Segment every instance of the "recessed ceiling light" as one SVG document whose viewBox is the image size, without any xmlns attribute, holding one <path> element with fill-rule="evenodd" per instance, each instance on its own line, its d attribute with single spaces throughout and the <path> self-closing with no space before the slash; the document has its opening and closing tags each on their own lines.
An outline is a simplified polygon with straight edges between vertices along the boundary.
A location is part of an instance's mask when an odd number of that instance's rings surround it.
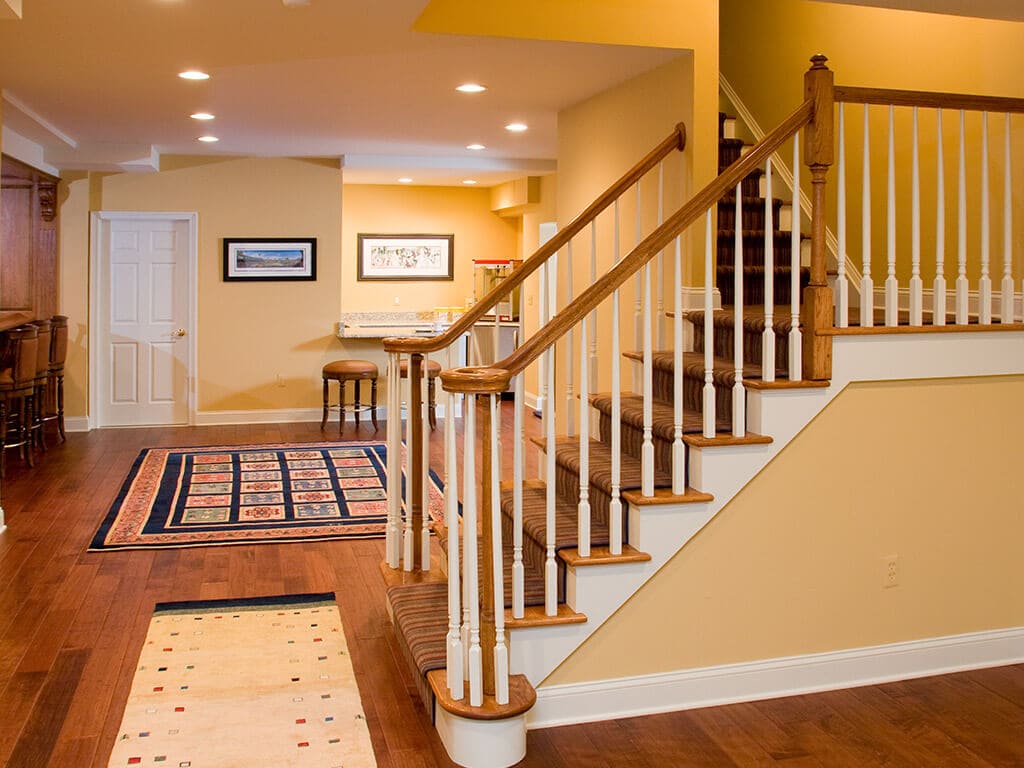
<svg viewBox="0 0 1024 768">
<path fill-rule="evenodd" d="M 190 80 L 205 80 L 210 78 L 209 74 L 196 70 L 188 70 L 186 71 L 180 72 L 178 76 L 183 79 Z"/>
<path fill-rule="evenodd" d="M 478 93 L 486 91 L 486 87 L 477 83 L 465 83 L 456 87 L 456 90 L 463 93 Z"/>
<path fill-rule="evenodd" d="M 199 112 L 189 115 L 192 119 L 200 121 L 207 121 L 212 120 L 216 117 L 212 114 L 204 112 Z"/>
<path fill-rule="evenodd" d="M 478 143 L 474 143 L 466 146 L 468 150 L 478 151 L 486 149 L 485 145 L 483 145 Z"/>
<path fill-rule="evenodd" d="M 408 184 L 413 182 L 413 179 L 409 177 L 402 177 L 397 180 L 399 183 Z"/>
<path fill-rule="evenodd" d="M 213 143 L 219 141 L 218 137 L 210 135 L 199 136 L 197 140 L 206 143 Z"/>
<path fill-rule="evenodd" d="M 517 122 L 506 124 L 505 129 L 511 132 L 523 132 L 529 129 L 526 124 Z"/>
<path fill-rule="evenodd" d="M 462 183 L 466 185 L 473 185 L 477 184 L 477 181 L 473 179 L 464 179 Z"/>
</svg>

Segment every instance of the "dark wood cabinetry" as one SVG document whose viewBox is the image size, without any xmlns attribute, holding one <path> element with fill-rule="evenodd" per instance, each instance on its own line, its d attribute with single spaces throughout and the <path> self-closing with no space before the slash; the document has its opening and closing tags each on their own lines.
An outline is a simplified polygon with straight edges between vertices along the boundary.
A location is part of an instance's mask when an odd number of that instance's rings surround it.
<svg viewBox="0 0 1024 768">
<path fill-rule="evenodd" d="M 0 209 L 0 324 L 9 325 L 23 316 L 27 319 L 51 317 L 57 310 L 57 178 L 5 155 L 0 166 L 0 195 L 2 202 Z"/>
</svg>

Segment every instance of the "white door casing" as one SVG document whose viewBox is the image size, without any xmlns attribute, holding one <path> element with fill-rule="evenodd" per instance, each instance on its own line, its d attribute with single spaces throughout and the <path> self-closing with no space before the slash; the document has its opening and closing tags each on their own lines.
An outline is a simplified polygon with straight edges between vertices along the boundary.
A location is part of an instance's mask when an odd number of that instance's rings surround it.
<svg viewBox="0 0 1024 768">
<path fill-rule="evenodd" d="M 92 245 L 90 347 L 90 426 L 119 426 L 193 424 L 194 420 L 197 236 L 197 215 L 192 213 L 95 212 L 92 217 Z"/>
</svg>

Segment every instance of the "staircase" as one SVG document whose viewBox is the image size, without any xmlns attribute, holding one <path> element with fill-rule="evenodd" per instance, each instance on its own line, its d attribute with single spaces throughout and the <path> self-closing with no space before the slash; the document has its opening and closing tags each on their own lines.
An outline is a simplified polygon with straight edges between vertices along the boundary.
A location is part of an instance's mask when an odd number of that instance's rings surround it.
<svg viewBox="0 0 1024 768">
<path fill-rule="evenodd" d="M 422 513 L 419 463 L 425 454 L 424 408 L 411 407 L 407 435 L 412 455 L 406 514 L 399 507 L 398 483 L 388 489 L 392 508 L 385 573 L 389 606 L 399 643 L 413 670 L 424 705 L 454 761 L 477 768 L 513 765 L 525 754 L 526 717 L 537 701 L 536 687 L 673 556 L 851 379 L 845 366 L 832 382 L 833 294 L 825 279 L 824 170 L 831 162 L 832 80 L 820 56 L 805 79 L 809 97 L 783 124 L 748 151 L 720 125 L 720 176 L 650 233 L 506 359 L 489 368 L 448 369 L 441 376 L 451 414 L 457 393 L 465 396 L 464 487 L 449 481 L 446 525 L 437 527 L 443 567 L 427 570 L 430 548 Z M 568 244 L 608 208 L 670 152 L 682 148 L 685 133 L 679 128 L 438 340 L 393 338 L 385 343 L 392 371 L 409 354 L 410 403 L 422 402 L 423 355 L 439 351 Z M 707 225 L 703 306 L 683 306 L 680 279 L 673 282 L 672 348 L 654 350 L 651 265 L 683 230 L 703 218 Z M 770 156 L 804 128 L 813 183 L 809 268 L 792 262 L 802 238 L 778 227 L 786 204 L 772 195 Z M 538 379 L 547 392 L 542 438 L 523 440 L 524 369 L 538 361 L 545 363 Z M 636 275 L 635 348 L 620 348 L 619 318 L 630 315 L 618 293 Z M 457 453 L 453 419 L 445 417 L 446 471 L 453 477 Z M 595 331 L 587 319 L 605 301 L 611 304 L 612 331 Z M 389 431 L 389 478 L 400 478 L 398 432 Z M 516 391 L 513 422 L 499 420 L 499 392 Z M 538 451 L 538 478 L 523 478 L 524 451 Z M 499 437 L 515 447 L 513 467 L 500 467 Z M 569 418 L 558 403 L 567 391 L 576 403 Z M 618 384 L 629 377 L 638 391 L 621 391 Z M 711 209 L 717 212 L 718 232 L 711 230 Z M 570 367 L 556 375 L 555 360 Z M 880 370 L 864 364 L 867 377 Z M 681 274 L 677 244 L 675 275 Z"/>
</svg>

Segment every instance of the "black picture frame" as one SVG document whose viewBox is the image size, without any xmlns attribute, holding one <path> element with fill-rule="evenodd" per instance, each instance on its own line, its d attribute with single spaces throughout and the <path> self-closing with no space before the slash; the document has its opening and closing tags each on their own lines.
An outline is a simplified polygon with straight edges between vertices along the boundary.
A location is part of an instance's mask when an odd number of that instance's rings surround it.
<svg viewBox="0 0 1024 768">
<path fill-rule="evenodd" d="M 223 238 L 223 281 L 316 281 L 316 253 L 317 239 L 313 237 L 298 238 Z"/>
</svg>

